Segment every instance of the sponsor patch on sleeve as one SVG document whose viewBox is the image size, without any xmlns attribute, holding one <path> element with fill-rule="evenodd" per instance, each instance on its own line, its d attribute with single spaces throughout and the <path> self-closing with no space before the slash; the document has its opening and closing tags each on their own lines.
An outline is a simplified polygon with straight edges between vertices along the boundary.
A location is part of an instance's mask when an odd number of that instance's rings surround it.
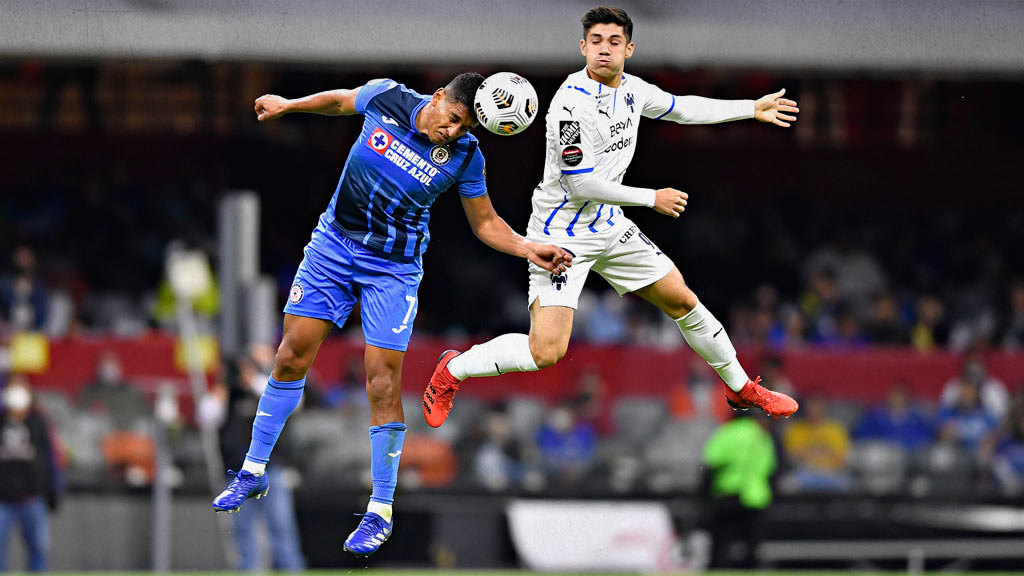
<svg viewBox="0 0 1024 576">
<path fill-rule="evenodd" d="M 569 166 L 577 166 L 583 161 L 583 152 L 579 146 L 571 145 L 565 147 L 561 153 L 562 162 Z"/>
<path fill-rule="evenodd" d="M 560 121 L 559 125 L 560 139 L 559 137 L 560 145 L 564 146 L 574 144 L 579 144 L 581 141 L 579 121 Z"/>
</svg>

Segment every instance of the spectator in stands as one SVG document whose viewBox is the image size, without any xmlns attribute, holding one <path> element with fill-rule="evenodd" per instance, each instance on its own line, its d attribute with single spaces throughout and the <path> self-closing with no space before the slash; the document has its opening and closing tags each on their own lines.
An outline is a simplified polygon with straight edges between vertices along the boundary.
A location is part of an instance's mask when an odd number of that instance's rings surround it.
<svg viewBox="0 0 1024 576">
<path fill-rule="evenodd" d="M 11 256 L 12 274 L 0 279 L 0 314 L 14 331 L 38 331 L 43 329 L 46 323 L 49 309 L 48 292 L 38 277 L 37 262 L 36 255 L 32 249 L 24 245 L 16 248 Z"/>
<path fill-rule="evenodd" d="M 788 459 L 793 468 L 793 472 L 790 477 L 792 488 L 798 491 L 826 491 L 849 490 L 851 483 L 847 465 L 850 449 L 850 441 L 846 429 L 837 421 L 828 418 L 826 414 L 827 405 L 821 396 L 811 395 L 803 404 L 801 411 L 803 418 L 792 423 L 786 430 L 783 436 L 783 445 Z"/>
<path fill-rule="evenodd" d="M 956 405 L 961 391 L 966 387 L 975 387 L 982 407 L 998 421 L 1002 420 L 1008 413 L 1010 406 L 1010 398 L 1005 384 L 999 379 L 989 375 L 987 368 L 984 354 L 980 348 L 975 348 L 967 353 L 964 357 L 960 375 L 946 383 L 942 393 L 942 404 L 947 407 Z"/>
<path fill-rule="evenodd" d="M 526 455 L 511 431 L 508 415 L 502 410 L 489 412 L 484 423 L 484 438 L 473 456 L 473 477 L 477 483 L 492 491 L 501 491 L 518 487 L 524 476 Z"/>
<path fill-rule="evenodd" d="M 30 571 L 39 572 L 47 570 L 50 541 L 48 510 L 56 509 L 59 483 L 57 457 L 53 433 L 41 414 L 33 406 L 33 397 L 28 379 L 21 375 L 11 375 L 3 389 L 0 416 L 0 572 L 7 570 L 7 550 L 15 525 L 20 523 L 28 553 Z"/>
<path fill-rule="evenodd" d="M 949 328 L 946 320 L 945 307 L 940 299 L 930 293 L 918 297 L 915 307 L 915 322 L 910 332 L 910 340 L 912 345 L 921 352 L 927 352 L 939 347 L 944 347 L 948 341 L 949 335 Z"/>
<path fill-rule="evenodd" d="M 330 408 L 343 408 L 351 406 L 360 410 L 368 406 L 369 402 L 366 395 L 366 387 L 365 366 L 362 358 L 358 356 L 349 356 L 343 360 L 343 368 L 338 379 L 330 384 L 324 395 L 324 404 Z"/>
<path fill-rule="evenodd" d="M 234 538 L 238 553 L 239 570 L 251 572 L 262 571 L 261 552 L 258 545 L 261 540 L 254 535 L 254 515 L 264 515 L 268 532 L 274 570 L 297 572 L 305 570 L 305 560 L 301 551 L 292 493 L 292 481 L 288 473 L 294 450 L 286 431 L 281 437 L 275 450 L 273 465 L 266 467 L 274 488 L 258 502 L 250 503 L 241 511 L 234 515 Z M 264 387 L 268 381 L 269 374 L 259 360 L 265 359 L 264 345 L 249 346 L 249 353 L 235 363 L 227 362 L 222 369 L 224 380 L 201 401 L 200 425 L 219 428 L 221 454 L 224 462 L 239 462 L 243 460 L 250 444 L 253 419 Z"/>
<path fill-rule="evenodd" d="M 880 292 L 874 296 L 871 315 L 866 326 L 867 339 L 873 344 L 890 345 L 906 345 L 909 340 L 909 334 L 905 328 L 900 317 L 898 304 L 892 294 L 888 292 Z"/>
<path fill-rule="evenodd" d="M 124 379 L 121 362 L 114 351 L 108 350 L 100 354 L 96 369 L 95 380 L 80 392 L 78 401 L 79 407 L 84 410 L 106 414 L 116 430 L 142 432 L 149 432 L 147 424 L 152 418 L 152 410 L 149 403 L 141 391 L 132 384 Z"/>
<path fill-rule="evenodd" d="M 824 268 L 814 272 L 808 286 L 800 297 L 800 306 L 809 322 L 810 330 L 810 341 L 816 343 L 833 341 L 838 333 L 838 314 L 840 310 L 840 301 L 837 293 L 835 272 L 829 268 Z"/>
<path fill-rule="evenodd" d="M 910 394 L 906 386 L 900 383 L 890 388 L 885 404 L 868 411 L 862 416 L 853 433 L 854 440 L 880 440 L 902 445 L 909 453 L 932 442 L 935 436 L 934 427 L 924 413 L 911 404 Z"/>
<path fill-rule="evenodd" d="M 957 445 L 970 451 L 980 453 L 994 440 L 993 436 L 999 426 L 999 418 L 985 407 L 980 397 L 981 389 L 975 378 L 968 378 L 956 380 L 954 394 L 949 395 L 954 398 L 953 404 L 945 404 L 938 414 L 937 419 L 940 432 L 940 440 L 947 443 Z"/>
<path fill-rule="evenodd" d="M 1007 312 L 1002 315 L 1002 320 L 999 327 L 999 342 L 1007 349 L 1013 351 L 1019 351 L 1024 348 L 1024 280 L 1019 280 L 1011 285 Z"/>
<path fill-rule="evenodd" d="M 997 442 L 991 468 L 998 487 L 1001 493 L 1006 496 L 1018 496 L 1024 493 L 1024 410 L 1015 410 L 1011 412 L 1009 431 Z"/>
<path fill-rule="evenodd" d="M 541 456 L 542 465 L 550 482 L 554 484 L 571 485 L 582 479 L 596 456 L 597 435 L 592 426 L 577 419 L 571 402 L 563 402 L 550 412 L 546 421 L 538 430 L 536 443 Z"/>
<path fill-rule="evenodd" d="M 704 445 L 703 458 L 709 469 L 711 498 L 711 531 L 712 541 L 711 568 L 719 569 L 736 568 L 754 568 L 756 564 L 756 550 L 762 539 L 761 521 L 764 510 L 771 504 L 772 494 L 770 479 L 778 464 L 773 440 L 761 423 L 765 421 L 749 417 L 738 411 L 734 418 L 717 429 Z"/>
</svg>

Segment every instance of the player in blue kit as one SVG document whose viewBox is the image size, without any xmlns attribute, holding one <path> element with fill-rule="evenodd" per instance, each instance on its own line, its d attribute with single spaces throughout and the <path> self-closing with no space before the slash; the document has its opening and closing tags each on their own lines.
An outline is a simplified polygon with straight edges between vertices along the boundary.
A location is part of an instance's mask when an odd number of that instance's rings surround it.
<svg viewBox="0 0 1024 576">
<path fill-rule="evenodd" d="M 263 496 L 270 488 L 264 470 L 287 418 L 300 402 L 307 372 L 332 325 L 342 326 L 358 300 L 365 340 L 366 387 L 371 409 L 370 443 L 373 489 L 365 516 L 344 543 L 345 550 L 360 556 L 372 554 L 391 535 L 393 498 L 406 426 L 401 401 L 401 369 L 417 310 L 417 290 L 423 274 L 421 258 L 429 242 L 429 207 L 439 195 L 450 188 L 457 189 L 471 227 L 478 238 L 497 250 L 522 257 L 557 274 L 571 266 L 571 254 L 555 246 L 531 242 L 514 232 L 495 212 L 487 194 L 483 158 L 476 138 L 468 132 L 479 123 L 473 111 L 474 96 L 484 77 L 465 72 L 429 96 L 421 95 L 392 80 L 377 80 L 352 90 L 332 90 L 293 100 L 274 95 L 262 95 L 254 104 L 260 123 L 293 112 L 365 116 L 362 131 L 352 147 L 333 196 L 306 247 L 284 310 L 284 330 L 270 380 L 259 402 L 250 447 L 242 467 L 225 491 L 213 500 L 213 509 L 231 512 L 240 508 L 246 498 Z"/>
</svg>

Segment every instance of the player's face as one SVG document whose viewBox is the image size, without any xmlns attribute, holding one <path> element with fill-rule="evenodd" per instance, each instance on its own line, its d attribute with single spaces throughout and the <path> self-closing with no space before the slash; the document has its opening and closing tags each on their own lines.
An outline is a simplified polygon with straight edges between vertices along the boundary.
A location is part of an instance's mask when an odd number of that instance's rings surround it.
<svg viewBox="0 0 1024 576">
<path fill-rule="evenodd" d="M 581 52 L 586 60 L 588 72 L 592 78 L 606 84 L 617 85 L 623 71 L 625 60 L 631 57 L 634 49 L 634 44 L 627 39 L 623 27 L 617 24 L 596 24 L 588 30 L 585 38 L 580 41 Z"/>
<path fill-rule="evenodd" d="M 431 101 L 426 119 L 420 131 L 422 135 L 427 136 L 432 143 L 438 145 L 446 144 L 460 138 L 478 125 L 474 114 L 464 105 L 446 97 L 446 93 L 443 88 L 435 92 Z"/>
</svg>

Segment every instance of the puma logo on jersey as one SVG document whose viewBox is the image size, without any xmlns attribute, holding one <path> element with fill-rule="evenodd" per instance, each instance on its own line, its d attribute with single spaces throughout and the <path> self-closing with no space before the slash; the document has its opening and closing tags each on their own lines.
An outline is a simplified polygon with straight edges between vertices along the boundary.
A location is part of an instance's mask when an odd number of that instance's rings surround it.
<svg viewBox="0 0 1024 576">
<path fill-rule="evenodd" d="M 563 110 L 567 111 L 568 112 L 571 117 L 574 109 L 575 108 L 568 108 L 567 106 L 563 106 Z"/>
<path fill-rule="evenodd" d="M 383 123 L 386 124 L 390 124 L 395 126 L 399 126 L 399 123 L 394 118 L 387 116 L 382 115 L 381 118 Z"/>
<path fill-rule="evenodd" d="M 598 113 L 603 114 L 610 119 L 610 115 L 607 110 L 602 109 L 598 109 Z"/>
</svg>

